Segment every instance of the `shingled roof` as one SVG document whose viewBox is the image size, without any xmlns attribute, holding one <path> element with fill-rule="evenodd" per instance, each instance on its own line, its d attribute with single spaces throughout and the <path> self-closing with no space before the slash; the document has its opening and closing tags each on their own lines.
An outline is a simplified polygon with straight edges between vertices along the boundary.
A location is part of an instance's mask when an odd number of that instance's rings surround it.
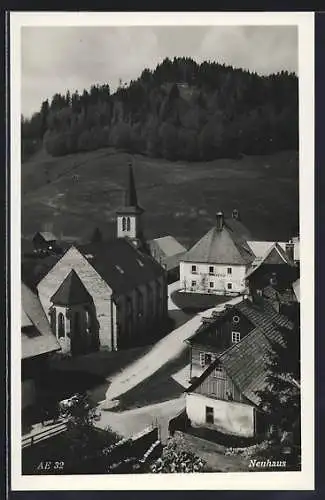
<svg viewBox="0 0 325 500">
<path fill-rule="evenodd" d="M 22 282 L 21 289 L 21 335 L 22 359 L 30 358 L 36 356 L 53 352 L 59 350 L 60 347 L 52 331 L 48 320 L 37 295 L 32 291 Z"/>
<path fill-rule="evenodd" d="M 78 250 L 86 257 L 88 261 L 112 289 L 115 294 L 125 293 L 139 286 L 150 282 L 165 274 L 165 272 L 161 265 L 150 256 L 140 251 L 133 246 L 132 243 L 125 238 L 120 238 L 109 242 L 96 243 L 78 246 Z"/>
<path fill-rule="evenodd" d="M 253 303 L 247 299 L 240 302 L 233 307 L 238 310 L 256 327 L 260 328 L 265 335 L 271 340 L 281 341 L 282 337 L 281 333 L 279 332 L 279 328 L 286 328 L 293 329 L 293 323 L 285 316 L 276 311 L 269 302 L 261 297 L 259 297 L 257 301 Z"/>
<path fill-rule="evenodd" d="M 51 299 L 51 302 L 56 305 L 69 306 L 81 304 L 86 304 L 92 302 L 92 298 L 82 282 L 74 269 L 72 269 L 60 286 Z"/>
<path fill-rule="evenodd" d="M 250 264 L 254 260 L 255 256 L 241 233 L 234 230 L 226 220 L 221 230 L 219 230 L 216 226 L 209 230 L 182 258 L 183 261 L 191 262 L 212 263 L 231 265 L 237 264 L 242 265 Z M 232 225 L 240 222 L 232 220 Z"/>
<path fill-rule="evenodd" d="M 255 328 L 239 342 L 234 344 L 216 359 L 186 391 L 188 393 L 194 392 L 213 371 L 220 362 L 225 371 L 234 384 L 243 395 L 254 404 L 258 406 L 260 399 L 256 393 L 264 389 L 267 384 L 267 376 L 269 371 L 268 364 L 268 358 L 272 351 L 271 344 L 260 328 Z M 273 341 L 277 341 L 274 337 Z"/>
</svg>

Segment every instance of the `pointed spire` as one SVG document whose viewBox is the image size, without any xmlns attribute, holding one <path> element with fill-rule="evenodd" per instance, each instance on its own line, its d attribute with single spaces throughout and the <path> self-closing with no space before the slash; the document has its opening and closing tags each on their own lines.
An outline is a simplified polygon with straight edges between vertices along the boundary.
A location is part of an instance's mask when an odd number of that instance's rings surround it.
<svg viewBox="0 0 325 500">
<path fill-rule="evenodd" d="M 133 170 L 131 162 L 129 165 L 128 182 L 128 183 L 125 195 L 125 206 L 128 207 L 136 207 L 138 206 L 136 189 L 135 184 Z"/>
</svg>

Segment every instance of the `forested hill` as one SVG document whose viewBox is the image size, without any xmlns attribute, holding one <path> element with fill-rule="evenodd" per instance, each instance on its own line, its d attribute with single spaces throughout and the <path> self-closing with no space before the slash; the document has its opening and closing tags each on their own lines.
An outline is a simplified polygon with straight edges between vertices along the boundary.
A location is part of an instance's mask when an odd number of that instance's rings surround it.
<svg viewBox="0 0 325 500">
<path fill-rule="evenodd" d="M 29 119 L 22 118 L 22 156 L 24 161 L 43 146 L 52 156 L 58 156 L 112 146 L 128 151 L 171 160 L 208 160 L 226 157 L 237 157 L 241 155 L 267 154 L 288 149 L 294 150 L 298 148 L 298 80 L 295 74 L 284 72 L 268 76 L 260 76 L 254 73 L 211 62 L 199 64 L 188 58 L 166 59 L 152 71 L 145 69 L 139 78 L 126 86 L 121 83 L 117 91 L 111 95 L 109 85 L 95 85 L 81 93 L 68 91 L 65 95 L 55 94 L 51 100 L 43 102 L 40 110 Z"/>
</svg>

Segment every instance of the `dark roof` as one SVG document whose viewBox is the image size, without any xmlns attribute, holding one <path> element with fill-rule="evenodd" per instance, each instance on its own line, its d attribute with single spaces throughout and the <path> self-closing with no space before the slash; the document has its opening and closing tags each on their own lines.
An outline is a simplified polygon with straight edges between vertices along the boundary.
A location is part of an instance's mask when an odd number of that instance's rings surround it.
<svg viewBox="0 0 325 500">
<path fill-rule="evenodd" d="M 139 206 L 138 202 L 134 178 L 133 169 L 130 164 L 128 174 L 128 180 L 127 187 L 125 193 L 125 198 L 124 207 L 120 208 L 117 213 L 123 214 L 123 213 L 127 214 L 136 213 L 142 213 L 143 209 Z"/>
<path fill-rule="evenodd" d="M 183 256 L 182 260 L 190 262 L 215 263 L 220 264 L 231 265 L 236 264 L 245 265 L 249 264 L 254 260 L 255 256 L 242 235 L 234 229 L 234 223 L 241 223 L 232 219 L 230 226 L 227 221 L 224 224 L 222 230 L 220 230 L 215 226 L 211 229 Z"/>
<path fill-rule="evenodd" d="M 269 341 L 260 329 L 256 328 L 243 338 L 241 342 L 233 345 L 219 357 L 219 361 L 223 366 L 227 374 L 239 390 L 244 396 L 258 406 L 260 399 L 255 392 L 265 389 L 267 383 L 267 377 L 269 370 L 267 362 L 272 349 Z"/>
<path fill-rule="evenodd" d="M 280 304 L 287 305 L 297 302 L 297 300 L 296 296 L 292 287 L 284 290 L 277 290 L 273 285 L 269 285 L 263 289 L 263 296 L 268 299 L 270 300 L 279 302 Z"/>
<path fill-rule="evenodd" d="M 239 235 L 246 240 L 250 240 L 252 237 L 252 235 L 248 228 L 241 222 L 241 220 L 231 217 L 232 218 L 227 218 L 225 219 L 225 223 L 231 230 Z"/>
<path fill-rule="evenodd" d="M 37 285 L 52 268 L 60 259 L 63 255 L 56 254 L 52 254 L 45 257 L 39 256 L 23 256 L 22 259 L 21 265 L 22 281 L 30 288 L 35 290 Z"/>
<path fill-rule="evenodd" d="M 92 300 L 91 296 L 80 279 L 78 275 L 74 269 L 72 269 L 53 296 L 51 298 L 51 302 L 56 305 L 70 306 L 74 305 L 90 303 Z"/>
<path fill-rule="evenodd" d="M 34 237 L 34 238 L 39 235 L 44 239 L 44 241 L 48 242 L 52 241 L 56 241 L 57 238 L 56 237 L 53 233 L 47 231 L 43 231 L 41 232 L 37 232 Z"/>
<path fill-rule="evenodd" d="M 125 238 L 120 238 L 109 242 L 96 243 L 78 246 L 78 250 L 83 254 L 98 273 L 108 284 L 112 289 L 115 294 L 123 293 L 154 280 L 158 277 L 163 275 L 165 271 L 153 258 L 137 249 Z"/>
<path fill-rule="evenodd" d="M 22 282 L 21 289 L 21 329 L 22 357 L 23 359 L 45 354 L 59 350 L 60 348 L 55 336 L 52 331 L 49 323 L 41 304 L 37 294 L 33 292 Z"/>
<path fill-rule="evenodd" d="M 239 342 L 233 345 L 217 358 L 187 390 L 186 392 L 194 392 L 202 383 L 214 370 L 217 365 L 221 363 L 230 379 L 245 397 L 256 405 L 259 405 L 260 400 L 255 391 L 261 391 L 266 387 L 267 383 L 268 367 L 267 363 L 269 355 L 272 351 L 271 344 L 263 333 L 261 329 L 255 328 L 249 333 Z M 272 339 L 276 342 L 276 338 Z"/>
<path fill-rule="evenodd" d="M 238 310 L 256 327 L 260 328 L 266 336 L 272 340 L 273 338 L 276 340 L 281 341 L 282 336 L 278 329 L 281 328 L 293 328 L 293 323 L 285 316 L 277 312 L 267 300 L 259 296 L 258 301 L 252 303 L 249 299 L 244 300 L 233 306 L 233 310 Z"/>
<path fill-rule="evenodd" d="M 247 272 L 246 277 L 251 276 L 258 269 L 263 265 L 286 265 L 295 268 L 297 267 L 293 260 L 291 259 L 279 244 L 276 241 L 269 249 L 263 258 L 259 261 L 257 265 L 253 265 Z"/>
<path fill-rule="evenodd" d="M 202 320 L 202 323 L 196 331 L 191 337 L 186 340 L 186 343 L 193 345 L 200 345 L 212 348 L 216 352 L 223 352 L 229 343 L 224 342 L 226 340 L 224 336 L 218 334 L 218 325 L 229 317 L 229 310 L 224 310 L 218 314 L 218 316 L 213 317 L 213 312 L 210 318 Z"/>
</svg>

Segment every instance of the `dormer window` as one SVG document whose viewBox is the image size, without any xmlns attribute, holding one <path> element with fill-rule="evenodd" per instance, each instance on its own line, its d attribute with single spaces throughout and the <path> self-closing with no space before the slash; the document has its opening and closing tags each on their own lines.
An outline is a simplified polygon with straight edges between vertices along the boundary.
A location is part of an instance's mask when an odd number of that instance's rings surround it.
<svg viewBox="0 0 325 500">
<path fill-rule="evenodd" d="M 240 342 L 241 338 L 241 336 L 240 332 L 233 331 L 232 334 L 232 343 L 236 343 Z"/>
</svg>

